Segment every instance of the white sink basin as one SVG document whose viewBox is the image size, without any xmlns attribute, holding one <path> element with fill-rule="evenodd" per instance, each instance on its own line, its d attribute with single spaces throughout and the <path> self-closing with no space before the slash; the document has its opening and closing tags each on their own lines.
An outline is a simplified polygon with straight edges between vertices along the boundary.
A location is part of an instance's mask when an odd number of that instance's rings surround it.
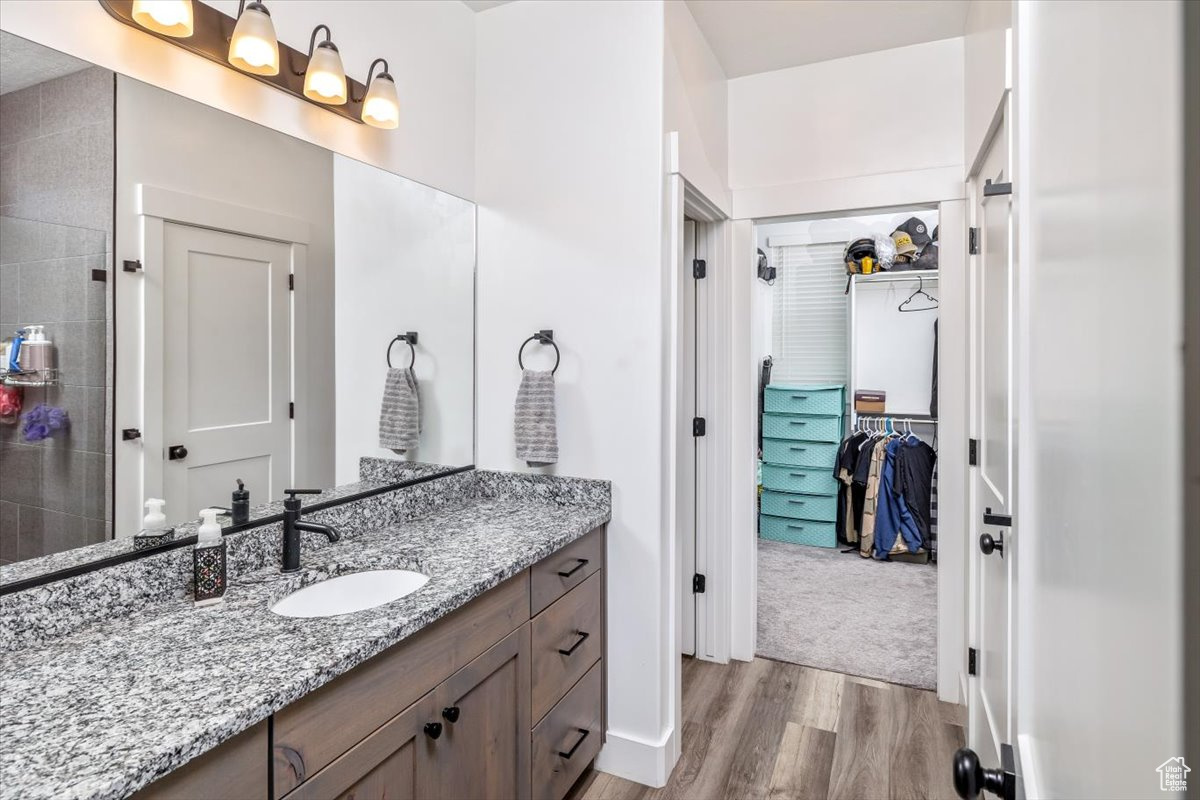
<svg viewBox="0 0 1200 800">
<path fill-rule="evenodd" d="M 270 611 L 282 616 L 297 618 L 330 617 L 370 609 L 404 597 L 416 591 L 428 582 L 429 576 L 408 570 L 389 569 L 358 572 L 324 580 L 291 593 L 273 605 Z"/>
</svg>

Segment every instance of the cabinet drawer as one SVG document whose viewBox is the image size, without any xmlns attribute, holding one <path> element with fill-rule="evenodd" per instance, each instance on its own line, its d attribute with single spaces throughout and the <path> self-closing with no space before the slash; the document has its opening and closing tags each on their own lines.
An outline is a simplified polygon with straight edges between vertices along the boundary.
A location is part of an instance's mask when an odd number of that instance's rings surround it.
<svg viewBox="0 0 1200 800">
<path fill-rule="evenodd" d="M 531 616 L 538 614 L 552 603 L 596 572 L 602 566 L 604 542 L 603 530 L 598 528 L 535 565 L 530 570 Z"/>
<path fill-rule="evenodd" d="M 831 522 L 837 522 L 837 497 L 832 495 L 814 495 L 783 493 L 768 490 L 763 492 L 761 504 L 761 512 L 767 515 L 794 519 Z"/>
<path fill-rule="evenodd" d="M 603 676 L 602 663 L 597 663 L 587 673 L 532 731 L 532 786 L 534 800 L 560 800 L 599 752 L 603 736 L 602 720 Z"/>
<path fill-rule="evenodd" d="M 532 639 L 533 721 L 539 721 L 587 671 L 601 657 L 603 650 L 602 572 L 598 572 L 561 598 L 532 621 Z"/>
<path fill-rule="evenodd" d="M 529 600 L 528 572 L 523 572 L 423 630 L 274 714 L 272 761 L 275 798 L 279 798 L 337 758 L 404 709 L 528 620 Z"/>
<path fill-rule="evenodd" d="M 814 468 L 768 464 L 764 463 L 762 467 L 762 479 L 764 489 L 784 492 L 820 495 L 826 496 L 836 494 L 837 482 L 833 477 L 831 468 L 820 467 Z"/>
<path fill-rule="evenodd" d="M 841 417 L 790 415 L 763 413 L 763 438 L 796 440 L 835 443 L 841 440 Z"/>
<path fill-rule="evenodd" d="M 837 455 L 839 445 L 834 443 L 768 439 L 764 439 L 762 461 L 774 464 L 819 467 L 824 467 L 832 472 Z"/>
<path fill-rule="evenodd" d="M 841 416 L 844 412 L 844 391 L 842 385 L 809 387 L 772 385 L 765 388 L 764 397 L 764 410 L 773 413 Z"/>
<path fill-rule="evenodd" d="M 835 523 L 782 518 L 770 516 L 763 514 L 760 518 L 760 538 L 799 544 L 832 548 L 837 546 Z"/>
</svg>

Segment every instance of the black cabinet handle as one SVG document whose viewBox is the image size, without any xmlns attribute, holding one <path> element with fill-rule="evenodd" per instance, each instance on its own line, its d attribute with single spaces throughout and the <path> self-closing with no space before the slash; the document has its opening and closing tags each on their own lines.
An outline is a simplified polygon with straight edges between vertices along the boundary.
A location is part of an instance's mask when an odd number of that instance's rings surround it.
<svg viewBox="0 0 1200 800">
<path fill-rule="evenodd" d="M 429 722 L 424 725 L 424 733 L 432 739 L 436 740 L 441 736 L 443 728 L 442 724 L 438 722 Z"/>
<path fill-rule="evenodd" d="M 800 500 L 789 499 L 788 502 L 789 504 L 804 505 L 806 504 L 806 501 Z"/>
<path fill-rule="evenodd" d="M 569 649 L 559 649 L 558 652 L 565 656 L 571 656 L 589 637 L 589 632 L 577 631 L 578 639 Z"/>
<path fill-rule="evenodd" d="M 806 477 L 806 473 L 797 473 L 791 472 L 793 473 L 789 473 L 790 477 L 794 477 L 802 479 Z"/>
<path fill-rule="evenodd" d="M 589 560 L 580 558 L 576 560 L 578 562 L 574 567 L 567 571 L 558 571 L 558 575 L 563 578 L 567 578 L 570 577 L 583 568 L 589 563 Z"/>
<path fill-rule="evenodd" d="M 188 454 L 187 448 L 183 445 L 175 445 L 168 448 L 168 460 L 181 460 L 186 458 Z"/>
<path fill-rule="evenodd" d="M 808 449 L 804 447 L 800 447 L 792 446 L 793 447 L 789 447 L 789 450 L 797 452 L 804 452 Z"/>
<path fill-rule="evenodd" d="M 1003 535 L 1001 534 L 995 539 L 989 534 L 985 533 L 980 536 L 979 545 L 981 552 L 985 555 L 990 555 L 994 552 L 999 551 L 1003 557 Z"/>
<path fill-rule="evenodd" d="M 570 759 L 588 737 L 591 731 L 586 729 L 578 728 L 577 730 L 580 735 L 579 739 L 575 743 L 568 751 L 564 752 L 560 751 L 558 754 L 561 758 Z"/>
<path fill-rule="evenodd" d="M 808 424 L 807 421 L 799 420 L 790 420 L 788 424 L 795 425 L 804 425 Z"/>
<path fill-rule="evenodd" d="M 457 706 L 452 706 L 442 709 L 442 715 L 449 723 L 456 723 L 460 717 L 461 709 Z"/>
</svg>

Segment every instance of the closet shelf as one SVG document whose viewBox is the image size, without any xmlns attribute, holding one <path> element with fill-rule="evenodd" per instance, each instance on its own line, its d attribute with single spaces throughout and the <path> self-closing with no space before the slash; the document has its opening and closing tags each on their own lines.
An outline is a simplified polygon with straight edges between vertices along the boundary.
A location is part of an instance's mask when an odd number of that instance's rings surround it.
<svg viewBox="0 0 1200 800">
<path fill-rule="evenodd" d="M 922 278 L 927 281 L 938 281 L 939 270 L 906 270 L 896 272 L 890 271 L 878 272 L 866 275 L 856 274 L 851 276 L 856 284 L 861 283 L 869 284 L 916 280 Z"/>
</svg>

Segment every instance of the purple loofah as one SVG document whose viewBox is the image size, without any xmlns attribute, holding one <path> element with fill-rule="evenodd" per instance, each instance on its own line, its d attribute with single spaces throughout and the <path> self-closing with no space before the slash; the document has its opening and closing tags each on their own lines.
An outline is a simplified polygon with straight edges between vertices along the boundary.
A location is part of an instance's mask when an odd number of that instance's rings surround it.
<svg viewBox="0 0 1200 800">
<path fill-rule="evenodd" d="M 42 441 L 58 431 L 69 429 L 70 424 L 69 415 L 64 409 L 43 404 L 39 404 L 22 416 L 22 433 L 26 441 L 33 442 Z"/>
</svg>

